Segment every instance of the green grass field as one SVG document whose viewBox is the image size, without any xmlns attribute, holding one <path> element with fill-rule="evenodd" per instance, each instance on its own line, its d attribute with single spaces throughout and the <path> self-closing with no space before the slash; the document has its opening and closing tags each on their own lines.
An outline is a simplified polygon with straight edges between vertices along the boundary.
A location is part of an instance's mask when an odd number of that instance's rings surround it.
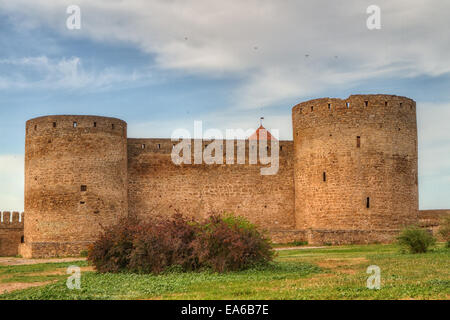
<svg viewBox="0 0 450 320">
<path fill-rule="evenodd" d="M 169 272 L 158 276 L 130 274 L 98 274 L 87 267 L 86 261 L 66 263 L 54 263 L 20 266 L 0 266 L 0 284 L 11 283 L 48 283 L 41 286 L 37 286 L 0 295 L 0 299 L 425 299 L 450 299 L 450 250 L 440 244 L 427 254 L 402 254 L 396 245 L 368 245 L 329 247 L 318 249 L 287 250 L 279 251 L 275 262 L 269 267 L 238 272 L 219 274 L 204 272 L 191 273 Z M 77 265 L 83 268 L 81 283 L 81 290 L 68 290 L 65 284 L 67 277 L 64 270 L 70 265 Z M 381 290 L 372 290 L 366 288 L 367 275 L 366 270 L 369 265 L 378 265 L 381 269 Z"/>
</svg>

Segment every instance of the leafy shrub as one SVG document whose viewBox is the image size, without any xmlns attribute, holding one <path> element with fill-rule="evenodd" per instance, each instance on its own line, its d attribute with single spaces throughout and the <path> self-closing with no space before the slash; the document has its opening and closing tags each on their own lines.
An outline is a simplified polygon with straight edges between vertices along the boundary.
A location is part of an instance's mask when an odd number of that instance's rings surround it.
<svg viewBox="0 0 450 320">
<path fill-rule="evenodd" d="M 213 215 L 206 220 L 200 227 L 200 231 L 195 242 L 195 245 L 200 264 L 207 266 L 217 272 L 233 271 L 242 270 L 261 264 L 265 264 L 272 260 L 274 254 L 270 244 L 270 240 L 258 231 L 256 227 L 245 219 L 241 217 L 237 217 L 230 215 L 223 216 L 217 215 Z"/>
<path fill-rule="evenodd" d="M 197 258 L 194 251 L 193 242 L 195 238 L 197 229 L 196 225 L 192 221 L 186 220 L 180 213 L 168 218 L 157 217 L 146 223 L 138 227 L 133 243 L 133 249 L 130 254 L 129 271 L 140 273 L 159 273 L 164 271 L 169 267 L 176 266 L 185 271 L 195 270 L 199 267 Z"/>
<path fill-rule="evenodd" d="M 411 253 L 423 253 L 427 252 L 429 247 L 435 244 L 435 239 L 428 231 L 414 226 L 404 228 L 397 238 L 398 244 Z"/>
<path fill-rule="evenodd" d="M 139 273 L 159 273 L 172 270 L 193 271 L 206 268 L 219 272 L 245 269 L 258 264 L 263 264 L 272 260 L 273 254 L 269 239 L 260 233 L 255 226 L 243 218 L 230 216 L 213 216 L 200 223 L 184 218 L 181 214 L 176 214 L 171 217 L 153 217 L 147 222 L 140 221 L 136 218 L 121 219 L 117 224 L 105 229 L 99 238 L 89 249 L 88 259 L 100 273 L 109 272 L 115 273 L 125 271 Z"/>
<path fill-rule="evenodd" d="M 99 238 L 89 247 L 88 258 L 87 258 L 95 267 L 98 272 L 110 272 L 115 273 L 127 270 L 129 264 L 130 256 L 133 246 L 134 237 L 136 233 L 139 223 L 138 219 L 134 217 L 130 217 L 126 218 L 121 218 L 118 223 L 109 227 L 103 229 L 103 231 Z"/>
<path fill-rule="evenodd" d="M 449 215 L 442 217 L 441 222 L 439 228 L 439 233 L 446 242 L 446 245 L 449 249 L 450 247 L 450 215 Z"/>
</svg>

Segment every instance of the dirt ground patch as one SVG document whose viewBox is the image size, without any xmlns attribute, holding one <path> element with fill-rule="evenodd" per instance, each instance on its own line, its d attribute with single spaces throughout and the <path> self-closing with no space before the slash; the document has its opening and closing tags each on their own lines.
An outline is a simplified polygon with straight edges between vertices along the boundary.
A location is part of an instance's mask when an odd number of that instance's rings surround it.
<svg viewBox="0 0 450 320">
<path fill-rule="evenodd" d="M 23 265 L 37 264 L 46 263 L 55 263 L 68 262 L 75 261 L 86 260 L 86 258 L 79 257 L 69 258 L 60 258 L 38 259 L 28 259 L 12 257 L 0 257 L 0 265 L 6 266 Z"/>
<path fill-rule="evenodd" d="M 45 272 L 24 273 L 28 276 L 38 276 L 57 275 L 66 275 L 66 268 L 59 268 L 55 270 L 43 271 Z M 88 266 L 86 267 L 81 267 L 81 272 L 94 271 L 95 271 L 94 267 L 92 266 Z"/>
<path fill-rule="evenodd" d="M 17 290 L 21 290 L 26 289 L 31 287 L 42 286 L 46 285 L 54 281 L 47 281 L 45 282 L 23 283 L 0 283 L 0 294 L 2 294 Z"/>
<path fill-rule="evenodd" d="M 364 258 L 346 258 L 344 259 L 326 259 L 318 261 L 317 260 L 317 264 L 321 267 L 330 269 L 334 269 L 344 267 L 350 267 L 356 265 L 357 265 L 368 262 L 368 260 Z"/>
<path fill-rule="evenodd" d="M 296 246 L 298 247 L 286 247 L 274 248 L 275 251 L 292 250 L 303 250 L 314 249 L 318 249 L 327 248 L 323 246 L 304 246 L 300 247 Z"/>
</svg>

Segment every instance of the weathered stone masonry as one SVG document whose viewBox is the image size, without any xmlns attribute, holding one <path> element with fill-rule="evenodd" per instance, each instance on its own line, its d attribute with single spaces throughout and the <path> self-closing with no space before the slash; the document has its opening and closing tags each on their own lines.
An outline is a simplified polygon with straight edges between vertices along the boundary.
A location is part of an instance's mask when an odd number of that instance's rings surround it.
<svg viewBox="0 0 450 320">
<path fill-rule="evenodd" d="M 18 254 L 18 247 L 20 243 L 24 241 L 24 216 L 22 212 L 10 212 L 6 211 L 4 212 L 0 212 L 0 256 L 14 256 Z"/>
<path fill-rule="evenodd" d="M 390 242 L 401 227 L 418 222 L 417 153 L 416 107 L 414 101 L 408 98 L 386 95 L 356 95 L 344 100 L 325 98 L 301 103 L 293 108 L 294 141 L 279 141 L 280 167 L 278 174 L 266 176 L 260 174 L 261 165 L 239 164 L 194 164 L 174 165 L 170 156 L 174 142 L 169 139 L 127 139 L 127 124 L 120 119 L 91 116 L 48 116 L 29 120 L 26 125 L 25 181 L 25 214 L 24 243 L 20 245 L 20 253 L 27 257 L 38 257 L 76 255 L 95 239 L 102 225 L 114 223 L 120 215 L 137 214 L 143 218 L 156 213 L 170 214 L 176 211 L 199 218 L 212 213 L 228 212 L 244 216 L 269 231 L 275 242 L 306 241 L 312 244 Z M 248 158 L 249 141 L 244 141 Z"/>
</svg>

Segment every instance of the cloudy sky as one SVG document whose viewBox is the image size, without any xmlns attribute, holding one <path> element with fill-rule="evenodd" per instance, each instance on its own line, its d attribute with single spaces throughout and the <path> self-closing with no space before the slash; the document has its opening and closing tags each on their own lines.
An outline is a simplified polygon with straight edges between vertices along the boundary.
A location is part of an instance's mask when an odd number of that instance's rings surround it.
<svg viewBox="0 0 450 320">
<path fill-rule="evenodd" d="M 176 128 L 192 128 L 194 120 L 202 120 L 205 128 L 251 128 L 256 126 L 260 116 L 265 116 L 265 127 L 279 129 L 281 138 L 291 139 L 291 107 L 300 101 L 320 97 L 334 97 L 345 98 L 354 93 L 382 93 L 408 96 L 418 102 L 420 207 L 424 209 L 437 208 L 450 208 L 450 39 L 450 0 L 369 0 L 300 1 L 234 0 L 122 0 L 0 0 L 0 210 L 23 210 L 23 176 L 24 124 L 27 119 L 45 114 L 94 114 L 118 117 L 128 121 L 130 137 L 169 137 Z M 373 4 L 381 7 L 381 30 L 368 30 L 366 8 Z M 81 30 L 69 30 L 66 26 L 68 5 L 78 5 L 81 9 Z"/>
</svg>

